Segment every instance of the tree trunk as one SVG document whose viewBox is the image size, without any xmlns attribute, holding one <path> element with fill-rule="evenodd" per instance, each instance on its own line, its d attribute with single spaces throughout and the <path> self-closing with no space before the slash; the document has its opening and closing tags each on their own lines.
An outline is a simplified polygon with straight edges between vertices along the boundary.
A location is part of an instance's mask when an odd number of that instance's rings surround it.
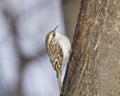
<svg viewBox="0 0 120 96">
<path fill-rule="evenodd" d="M 81 6 L 76 27 L 75 32 L 73 39 L 72 48 L 73 49 L 70 58 L 68 65 L 66 74 L 63 86 L 63 88 L 61 96 L 120 96 L 120 0 L 82 0 L 81 2 Z"/>
</svg>

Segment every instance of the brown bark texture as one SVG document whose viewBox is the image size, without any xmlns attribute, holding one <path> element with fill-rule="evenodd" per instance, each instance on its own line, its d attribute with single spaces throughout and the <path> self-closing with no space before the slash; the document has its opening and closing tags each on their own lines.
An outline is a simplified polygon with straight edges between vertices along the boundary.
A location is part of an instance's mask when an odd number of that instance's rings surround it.
<svg viewBox="0 0 120 96">
<path fill-rule="evenodd" d="M 72 44 L 72 51 L 69 62 L 67 68 L 67 70 L 64 82 L 61 96 L 120 96 L 120 0 L 81 0 L 81 6 L 75 31 Z"/>
</svg>

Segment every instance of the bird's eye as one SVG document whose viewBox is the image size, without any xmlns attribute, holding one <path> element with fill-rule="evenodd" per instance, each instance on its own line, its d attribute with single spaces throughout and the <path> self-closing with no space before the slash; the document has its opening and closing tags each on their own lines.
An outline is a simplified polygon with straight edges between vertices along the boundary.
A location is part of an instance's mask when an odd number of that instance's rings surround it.
<svg viewBox="0 0 120 96">
<path fill-rule="evenodd" d="M 55 32 L 53 32 L 52 36 L 55 37 Z"/>
</svg>

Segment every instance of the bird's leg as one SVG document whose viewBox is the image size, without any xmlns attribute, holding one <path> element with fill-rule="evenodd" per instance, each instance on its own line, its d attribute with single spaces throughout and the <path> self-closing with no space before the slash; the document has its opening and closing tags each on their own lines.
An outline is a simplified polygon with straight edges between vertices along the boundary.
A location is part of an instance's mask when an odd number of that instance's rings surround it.
<svg viewBox="0 0 120 96">
<path fill-rule="evenodd" d="M 57 76 L 58 84 L 60 92 L 61 93 L 62 89 L 61 91 L 62 85 L 61 76 L 62 78 L 60 70 L 58 73 L 57 71 Z"/>
</svg>

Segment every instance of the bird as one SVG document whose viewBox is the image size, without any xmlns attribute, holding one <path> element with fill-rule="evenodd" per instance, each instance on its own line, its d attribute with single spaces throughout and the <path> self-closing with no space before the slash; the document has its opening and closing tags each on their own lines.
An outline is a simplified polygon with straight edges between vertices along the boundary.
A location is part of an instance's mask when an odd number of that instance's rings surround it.
<svg viewBox="0 0 120 96">
<path fill-rule="evenodd" d="M 61 78 L 63 69 L 66 64 L 67 66 L 67 62 L 68 63 L 71 51 L 71 44 L 69 38 L 66 36 L 57 32 L 56 30 L 58 27 L 57 25 L 52 31 L 48 32 L 48 34 L 46 36 L 46 42 L 45 40 L 46 44 L 46 49 L 48 54 L 50 58 L 50 63 L 51 61 L 52 65 L 53 68 L 56 72 L 58 83 L 59 89 L 61 93 L 62 83 Z"/>
</svg>

